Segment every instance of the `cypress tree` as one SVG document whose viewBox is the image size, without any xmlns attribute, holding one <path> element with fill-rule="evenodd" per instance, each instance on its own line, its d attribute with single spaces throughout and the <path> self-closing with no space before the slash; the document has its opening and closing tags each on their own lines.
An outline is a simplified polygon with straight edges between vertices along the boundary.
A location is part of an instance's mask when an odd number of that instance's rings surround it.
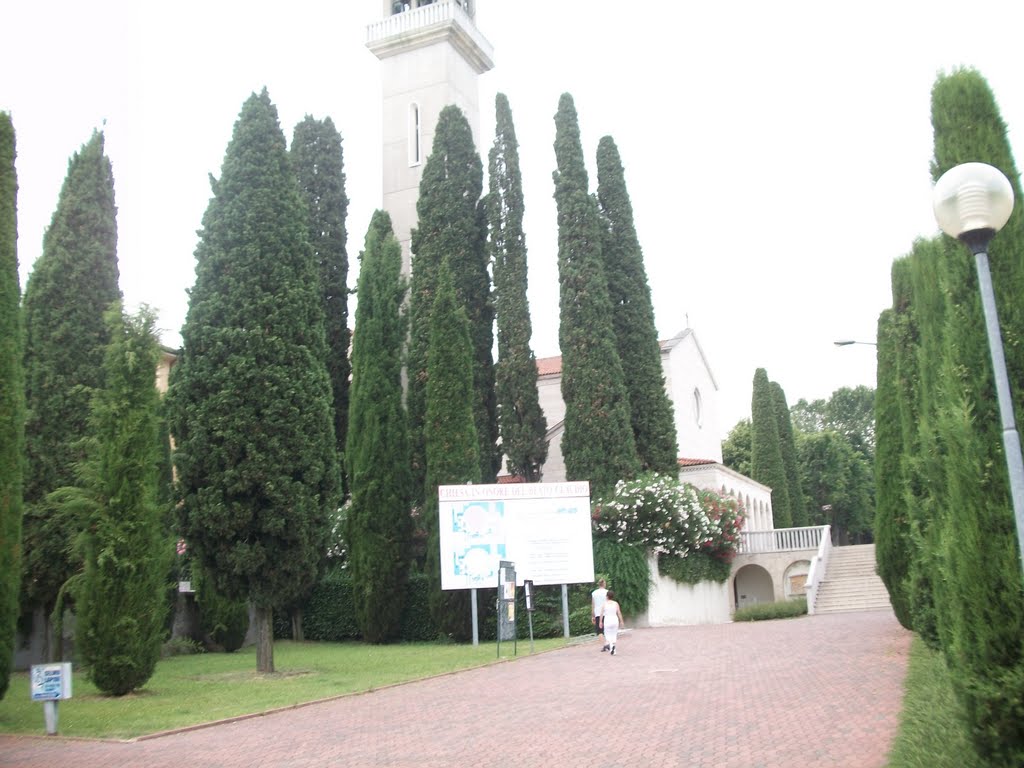
<svg viewBox="0 0 1024 768">
<path fill-rule="evenodd" d="M 116 249 L 116 215 L 113 174 L 109 160 L 104 154 L 104 134 L 95 131 L 89 141 L 71 158 L 54 215 L 43 239 L 43 250 L 28 279 L 24 296 L 26 404 L 26 455 L 22 601 L 27 606 L 43 609 L 47 617 L 63 584 L 78 567 L 71 559 L 74 524 L 47 503 L 47 495 L 55 489 L 75 483 L 74 465 L 83 458 L 81 440 L 87 436 L 89 407 L 92 394 L 101 384 L 105 349 L 110 337 L 103 313 L 120 298 Z M 48 626 L 43 634 L 49 640 Z"/>
<path fill-rule="evenodd" d="M 752 429 L 751 450 L 751 478 L 772 489 L 772 504 L 775 528 L 787 528 L 792 526 L 787 478 L 783 461 L 776 410 L 770 382 L 765 369 L 759 368 L 754 373 L 751 412 Z"/>
<path fill-rule="evenodd" d="M 265 90 L 245 101 L 226 151 L 220 179 L 212 180 L 213 196 L 205 214 L 196 253 L 196 278 L 182 335 L 183 349 L 167 395 L 175 439 L 183 535 L 218 593 L 230 599 L 248 598 L 254 604 L 258 671 L 273 672 L 272 609 L 296 598 L 313 583 L 326 550 L 329 514 L 338 507 L 340 491 L 324 333 L 324 314 L 318 267 L 308 242 L 305 208 L 290 164 L 276 110 Z"/>
<path fill-rule="evenodd" d="M 474 146 L 469 123 L 458 107 L 449 104 L 440 114 L 430 155 L 424 167 L 417 204 L 418 224 L 411 234 L 412 270 L 410 303 L 411 333 L 408 357 L 408 403 L 416 499 L 422 500 L 426 474 L 424 425 L 426 416 L 427 354 L 430 341 L 430 319 L 434 304 L 438 271 L 443 260 L 449 258 L 457 300 L 467 313 L 474 352 L 471 368 L 474 388 L 473 404 L 483 481 L 492 482 L 501 463 L 497 447 L 497 421 L 493 356 L 493 309 L 491 305 L 486 240 L 486 214 L 482 201 L 482 164 Z"/>
<path fill-rule="evenodd" d="M 590 480 L 592 494 L 598 497 L 608 492 L 618 480 L 636 476 L 640 466 L 635 444 L 623 371 L 615 340 L 612 312 L 601 249 L 602 230 L 596 201 L 588 192 L 588 180 L 581 144 L 577 114 L 571 94 L 562 94 L 555 118 L 556 131 L 555 150 L 557 170 L 553 173 L 558 220 L 558 255 L 560 290 L 560 318 L 559 341 L 562 352 L 562 393 L 566 408 L 562 448 L 568 480 Z"/>
<path fill-rule="evenodd" d="M 966 249 L 948 240 L 944 282 L 947 303 L 944 324 L 945 353 L 940 369 L 941 384 L 937 428 L 946 482 L 939 555 L 945 579 L 935 584 L 939 636 L 958 691 L 963 700 L 978 753 L 995 764 L 1020 765 L 1024 760 L 1024 725 L 1020 703 L 1024 696 L 1024 596 L 1021 572 L 1021 554 L 1017 544 L 993 377 L 973 260 Z M 1010 180 L 1016 199 L 1021 200 L 1019 177 L 1006 137 L 1006 127 L 988 85 L 976 71 L 962 70 L 938 78 L 931 97 L 935 147 L 933 179 L 961 162 L 982 161 L 999 168 Z M 1024 282 L 1024 217 L 1019 207 L 989 248 L 1010 381 L 1024 381 L 1024 315 L 1019 304 Z M 1013 394 L 1018 419 L 1022 411 L 1024 394 L 1018 386 Z"/>
<path fill-rule="evenodd" d="M 412 537 L 411 486 L 407 419 L 402 400 L 401 364 L 407 325 L 402 310 L 406 286 L 401 274 L 401 247 L 393 233 L 389 214 L 376 210 L 367 233 L 361 258 L 352 359 L 353 371 L 346 456 L 351 492 L 351 505 L 348 515 L 348 559 L 357 619 L 363 638 L 369 642 L 380 642 L 396 637 L 400 628 Z"/>
<path fill-rule="evenodd" d="M 431 610 L 441 631 L 456 640 L 467 640 L 471 633 L 469 592 L 465 590 L 443 592 L 440 588 L 440 563 L 438 485 L 480 483 L 479 445 L 473 415 L 472 346 L 467 315 L 456 299 L 449 263 L 446 258 L 439 268 L 435 300 L 430 324 L 429 369 L 426 391 L 426 420 L 425 424 L 427 471 L 425 514 L 428 535 L 426 569 L 432 584 L 430 599 Z"/>
<path fill-rule="evenodd" d="M 809 525 L 799 473 L 796 448 L 791 417 L 785 394 L 780 384 L 770 381 L 772 400 L 778 428 L 780 450 L 786 477 L 786 487 L 790 510 L 792 525 L 796 527 Z"/>
<path fill-rule="evenodd" d="M 24 377 L 22 362 L 24 336 L 21 315 L 17 252 L 15 134 L 10 115 L 0 111 L 0 700 L 4 697 L 9 685 L 19 607 L 19 593 L 21 578 L 21 541 L 24 465 L 24 434 L 25 420 Z"/>
<path fill-rule="evenodd" d="M 530 344 L 532 328 L 527 296 L 527 252 L 522 224 L 524 208 L 518 146 L 511 110 L 506 95 L 499 93 L 496 97 L 496 137 L 489 155 L 489 194 L 486 199 L 490 236 L 489 240 L 494 276 L 494 301 L 497 325 L 499 359 L 495 367 L 495 376 L 502 450 L 507 457 L 508 473 L 536 483 L 547 456 L 546 420 L 539 405 L 536 359 Z"/>
<path fill-rule="evenodd" d="M 878 335 L 876 405 L 876 445 L 875 464 L 876 510 L 874 528 L 875 550 L 878 573 L 886 587 L 897 618 L 906 629 L 913 629 L 908 590 L 908 576 L 912 555 L 909 520 L 907 512 L 903 455 L 907 447 L 900 416 L 901 386 L 897 352 L 906 342 L 906 307 L 909 284 L 909 264 L 906 258 L 894 262 L 892 270 L 894 306 L 882 312 L 878 322 Z"/>
<path fill-rule="evenodd" d="M 945 477 L 937 429 L 941 382 L 939 370 L 944 351 L 945 290 L 942 284 L 947 247 L 943 240 L 937 239 L 916 241 L 910 253 L 910 286 L 904 346 L 899 347 L 897 364 L 903 395 L 900 408 L 901 430 L 907 442 L 902 469 L 906 485 L 905 494 L 912 554 L 908 571 L 908 597 L 913 628 L 932 650 L 940 650 L 935 603 L 935 585 L 940 584 L 943 576 L 938 558 L 941 510 L 945 502 Z"/>
<path fill-rule="evenodd" d="M 157 501 L 159 481 L 159 397 L 153 381 L 160 352 L 154 330 L 155 316 L 144 308 L 136 317 L 124 317 L 117 303 L 107 314 L 112 338 L 104 360 L 105 385 L 95 393 L 91 408 L 91 433 L 87 460 L 79 466 L 79 487 L 58 491 L 71 509 L 83 509 L 84 576 L 75 598 L 78 609 L 77 642 L 92 681 L 103 692 L 121 696 L 144 685 L 150 679 L 160 655 L 166 610 L 165 579 L 173 552 L 172 539 L 164 534 L 161 524 L 162 511 Z"/>
<path fill-rule="evenodd" d="M 338 455 L 342 457 L 346 443 L 350 377 L 348 311 L 349 292 L 347 285 L 349 267 L 346 247 L 348 198 L 346 194 L 342 139 L 329 116 L 321 121 L 308 115 L 294 128 L 290 156 L 308 214 L 308 236 L 315 260 L 319 266 L 327 346 L 327 368 L 332 388 L 335 439 Z"/>
<path fill-rule="evenodd" d="M 616 144 L 609 135 L 600 140 L 597 153 L 598 199 L 605 226 L 602 247 L 603 264 L 612 306 L 612 319 L 630 407 L 631 422 L 641 469 L 674 475 L 678 472 L 677 439 L 672 403 L 666 390 L 654 313 L 642 252 L 635 228 L 632 207 L 625 183 L 624 171 Z"/>
</svg>

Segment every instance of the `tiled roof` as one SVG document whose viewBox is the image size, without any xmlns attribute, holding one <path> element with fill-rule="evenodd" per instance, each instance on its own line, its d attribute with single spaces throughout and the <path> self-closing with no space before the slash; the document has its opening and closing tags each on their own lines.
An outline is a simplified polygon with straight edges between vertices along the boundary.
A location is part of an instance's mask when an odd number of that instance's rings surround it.
<svg viewBox="0 0 1024 768">
<path fill-rule="evenodd" d="M 497 477 L 497 484 L 517 484 L 524 483 L 527 481 L 524 477 L 516 475 L 501 475 Z"/>
<path fill-rule="evenodd" d="M 536 360 L 538 375 L 541 376 L 555 374 L 560 374 L 562 361 L 561 355 L 552 357 L 542 358 Z"/>
<path fill-rule="evenodd" d="M 562 360 L 561 356 L 554 356 L 552 357 L 540 358 L 536 360 L 537 367 L 539 376 L 561 374 Z M 685 333 L 671 339 L 663 340 L 659 341 L 659 346 L 663 352 L 671 347 L 678 339 L 683 337 Z"/>
<path fill-rule="evenodd" d="M 676 460 L 680 467 L 685 467 L 706 465 L 719 463 L 712 459 L 685 458 L 681 457 Z"/>
</svg>

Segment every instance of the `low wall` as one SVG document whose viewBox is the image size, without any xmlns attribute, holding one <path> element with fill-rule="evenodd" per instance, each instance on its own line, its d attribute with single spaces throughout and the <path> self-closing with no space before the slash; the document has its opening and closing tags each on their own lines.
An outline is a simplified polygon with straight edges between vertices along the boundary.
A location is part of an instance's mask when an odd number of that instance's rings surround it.
<svg viewBox="0 0 1024 768">
<path fill-rule="evenodd" d="M 649 627 L 728 623 L 731 619 L 731 602 L 729 598 L 729 584 L 705 581 L 696 585 L 682 584 L 668 577 L 661 576 L 658 571 L 657 555 L 649 557 L 648 565 L 651 577 L 648 610 L 633 618 L 632 624 L 636 627 Z"/>
</svg>

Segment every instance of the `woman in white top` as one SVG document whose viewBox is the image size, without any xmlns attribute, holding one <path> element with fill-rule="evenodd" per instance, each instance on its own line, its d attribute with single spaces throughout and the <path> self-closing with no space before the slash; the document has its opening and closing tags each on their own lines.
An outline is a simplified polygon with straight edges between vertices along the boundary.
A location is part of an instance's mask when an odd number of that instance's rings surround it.
<svg viewBox="0 0 1024 768">
<path fill-rule="evenodd" d="M 609 644 L 611 654 L 615 656 L 616 650 L 616 646 L 617 634 L 624 623 L 620 607 L 618 603 L 615 599 L 614 591 L 610 590 L 607 593 L 603 608 L 602 624 L 605 643 Z"/>
</svg>

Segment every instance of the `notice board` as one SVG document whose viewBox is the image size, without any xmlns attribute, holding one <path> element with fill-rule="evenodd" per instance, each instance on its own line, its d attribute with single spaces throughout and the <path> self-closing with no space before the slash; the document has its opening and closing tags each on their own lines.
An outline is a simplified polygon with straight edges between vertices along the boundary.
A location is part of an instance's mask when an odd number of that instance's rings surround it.
<svg viewBox="0 0 1024 768">
<path fill-rule="evenodd" d="M 528 578 L 536 585 L 566 584 L 592 582 L 594 578 L 589 482 L 581 482 L 439 486 L 439 533 L 442 589 L 447 590 L 493 587 L 496 582 L 500 560 L 516 563 L 517 584 Z"/>
</svg>

